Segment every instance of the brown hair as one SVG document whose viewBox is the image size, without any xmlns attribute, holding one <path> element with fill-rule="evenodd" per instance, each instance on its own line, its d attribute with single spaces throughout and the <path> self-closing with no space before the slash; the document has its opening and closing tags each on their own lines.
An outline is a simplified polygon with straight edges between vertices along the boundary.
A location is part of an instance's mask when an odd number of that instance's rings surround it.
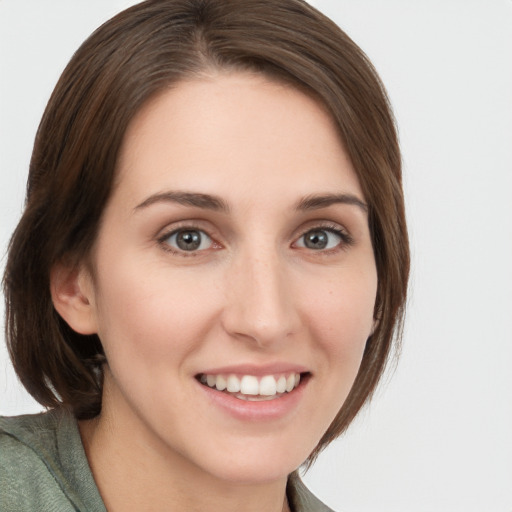
<svg viewBox="0 0 512 512">
<path fill-rule="evenodd" d="M 401 178 L 401 160 L 393 118 L 383 86 L 367 57 L 335 24 L 302 0 L 149 0 L 124 11 L 100 27 L 83 43 L 64 71 L 50 99 L 37 134 L 30 167 L 25 211 L 11 240 L 4 280 L 7 343 L 15 369 L 25 387 L 37 401 L 48 407 L 65 405 L 80 419 L 95 417 L 101 408 L 103 350 L 98 336 L 77 335 L 55 312 L 50 293 L 50 271 L 59 261 L 74 265 L 88 257 L 99 228 L 101 217 L 113 185 L 118 151 L 130 120 L 148 99 L 173 84 L 213 68 L 255 71 L 308 92 L 324 104 L 333 116 L 357 174 L 369 209 L 369 222 L 378 273 L 378 288 L 375 313 L 379 323 L 367 342 L 361 367 L 349 396 L 310 459 L 339 434 L 343 432 L 376 387 L 390 353 L 393 338 L 399 339 L 404 310 L 409 267 L 409 256 Z"/>
</svg>

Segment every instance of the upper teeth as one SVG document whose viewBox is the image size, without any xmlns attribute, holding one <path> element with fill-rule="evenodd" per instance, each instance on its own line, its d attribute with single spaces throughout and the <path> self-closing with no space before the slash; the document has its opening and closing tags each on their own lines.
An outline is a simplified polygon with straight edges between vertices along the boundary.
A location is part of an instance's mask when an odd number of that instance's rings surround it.
<svg viewBox="0 0 512 512">
<path fill-rule="evenodd" d="M 272 396 L 281 393 L 292 391 L 300 382 L 300 373 L 290 373 L 292 374 L 275 376 L 273 375 L 265 375 L 260 378 L 250 375 L 237 376 L 232 374 L 228 375 L 221 375 L 203 374 L 200 379 L 202 383 L 221 391 L 225 390 L 231 393 L 240 393 L 246 395 L 253 395 Z"/>
</svg>

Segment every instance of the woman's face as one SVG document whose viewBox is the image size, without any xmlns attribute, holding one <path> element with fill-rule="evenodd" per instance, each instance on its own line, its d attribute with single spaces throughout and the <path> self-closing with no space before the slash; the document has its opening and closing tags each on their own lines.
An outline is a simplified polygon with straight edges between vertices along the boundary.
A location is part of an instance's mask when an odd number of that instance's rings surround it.
<svg viewBox="0 0 512 512">
<path fill-rule="evenodd" d="M 84 288 L 91 307 L 91 329 L 99 334 L 110 366 L 106 369 L 103 420 L 129 441 L 135 454 L 139 451 L 227 480 L 241 482 L 262 482 L 285 477 L 308 457 L 346 399 L 360 365 L 365 343 L 372 330 L 377 278 L 364 200 L 359 183 L 329 115 L 312 99 L 298 91 L 249 74 L 234 73 L 185 82 L 155 98 L 141 110 L 128 129 L 120 155 L 117 184 L 106 208 L 93 255 L 95 274 Z"/>
</svg>

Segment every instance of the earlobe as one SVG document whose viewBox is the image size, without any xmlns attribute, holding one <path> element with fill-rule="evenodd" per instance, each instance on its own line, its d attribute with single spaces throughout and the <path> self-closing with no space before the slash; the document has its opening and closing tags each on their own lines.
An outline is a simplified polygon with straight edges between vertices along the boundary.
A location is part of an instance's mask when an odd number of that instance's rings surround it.
<svg viewBox="0 0 512 512">
<path fill-rule="evenodd" d="M 92 283 L 90 275 L 82 266 L 76 267 L 77 266 L 69 267 L 63 264 L 58 264 L 52 269 L 50 277 L 50 289 L 53 303 L 56 310 L 59 314 L 72 329 L 78 333 L 85 335 L 96 334 L 97 330 Z"/>
</svg>

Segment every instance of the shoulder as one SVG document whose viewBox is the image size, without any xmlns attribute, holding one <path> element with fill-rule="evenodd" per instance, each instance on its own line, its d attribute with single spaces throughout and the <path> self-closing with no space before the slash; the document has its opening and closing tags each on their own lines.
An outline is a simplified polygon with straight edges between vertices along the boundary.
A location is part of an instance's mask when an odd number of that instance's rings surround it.
<svg viewBox="0 0 512 512">
<path fill-rule="evenodd" d="M 56 445 L 56 438 L 58 426 L 64 413 L 55 410 L 46 413 L 9 417 L 0 417 L 0 439 L 11 447 L 16 446 L 23 445 L 36 451 L 42 447 L 46 447 L 50 450 L 54 450 Z M 12 442 L 17 440 L 17 443 Z"/>
<path fill-rule="evenodd" d="M 46 494 L 55 492 L 56 482 L 47 465 L 48 458 L 40 453 L 40 449 L 51 451 L 55 443 L 51 427 L 51 418 L 44 415 L 32 415 L 30 416 L 8 417 L 0 417 L 0 480 L 2 487 L 1 509 L 7 511 L 37 510 L 46 500 Z"/>
<path fill-rule="evenodd" d="M 0 509 L 9 512 L 13 511 L 36 510 L 40 503 L 38 495 L 46 489 L 51 489 L 55 484 L 54 480 L 41 459 L 34 453 L 32 449 L 0 428 L 0 479 L 2 490 Z"/>
<path fill-rule="evenodd" d="M 328 507 L 312 494 L 302 481 L 296 471 L 289 476 L 287 491 L 287 495 L 292 508 L 293 512 L 335 512 L 330 508 Z"/>
<path fill-rule="evenodd" d="M 0 417 L 0 479 L 2 490 L 0 501 L 0 509 L 4 512 L 18 512 L 38 510 L 66 512 L 82 509 L 74 506 L 69 495 L 59 442 L 59 429 L 69 427 L 75 420 L 62 411 L 52 411 L 47 413 L 14 417 Z"/>
</svg>

